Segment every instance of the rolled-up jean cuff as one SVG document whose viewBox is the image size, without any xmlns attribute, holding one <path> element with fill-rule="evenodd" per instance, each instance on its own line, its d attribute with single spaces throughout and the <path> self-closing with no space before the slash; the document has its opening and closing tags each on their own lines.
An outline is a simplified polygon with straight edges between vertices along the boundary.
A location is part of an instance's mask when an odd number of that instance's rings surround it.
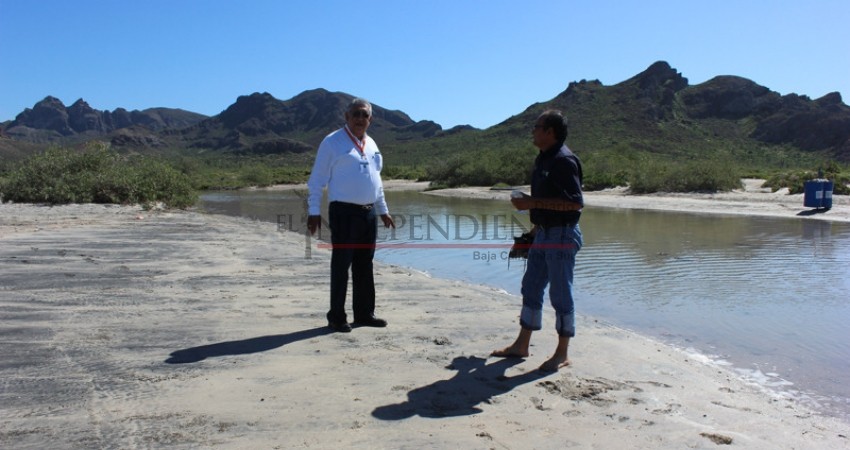
<svg viewBox="0 0 850 450">
<path fill-rule="evenodd" d="M 564 337 L 575 337 L 575 318 L 574 314 L 569 314 L 557 315 L 556 313 L 556 329 L 559 336 Z"/>
<path fill-rule="evenodd" d="M 540 330 L 542 327 L 542 310 L 534 310 L 528 307 L 524 306 L 521 311 L 520 321 L 520 325 L 524 328 L 534 331 Z"/>
</svg>

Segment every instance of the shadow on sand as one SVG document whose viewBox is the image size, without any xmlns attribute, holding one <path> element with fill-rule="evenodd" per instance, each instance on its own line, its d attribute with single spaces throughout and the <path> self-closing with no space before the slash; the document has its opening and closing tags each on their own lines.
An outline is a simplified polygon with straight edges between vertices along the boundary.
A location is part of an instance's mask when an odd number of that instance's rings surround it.
<svg viewBox="0 0 850 450">
<path fill-rule="evenodd" d="M 181 364 L 198 362 L 207 358 L 234 355 L 239 355 L 263 352 L 296 342 L 333 333 L 328 327 L 320 327 L 286 334 L 265 336 L 236 341 L 223 342 L 173 351 L 164 363 L 171 364 Z"/>
<path fill-rule="evenodd" d="M 826 213 L 831 209 L 829 208 L 819 208 L 815 209 L 807 210 L 797 213 L 797 216 L 810 216 L 818 214 Z"/>
<path fill-rule="evenodd" d="M 488 365 L 485 358 L 465 357 L 456 357 L 446 369 L 458 371 L 452 379 L 438 381 L 432 384 L 414 389 L 408 392 L 408 400 L 402 403 L 377 407 L 372 413 L 374 417 L 383 420 L 401 420 L 417 415 L 428 418 L 442 418 L 476 414 L 483 411 L 476 406 L 482 403 L 489 403 L 494 396 L 505 393 L 516 387 L 545 377 L 552 374 L 535 370 L 511 377 L 503 375 L 507 369 L 521 362 L 519 358 L 501 359 Z"/>
</svg>

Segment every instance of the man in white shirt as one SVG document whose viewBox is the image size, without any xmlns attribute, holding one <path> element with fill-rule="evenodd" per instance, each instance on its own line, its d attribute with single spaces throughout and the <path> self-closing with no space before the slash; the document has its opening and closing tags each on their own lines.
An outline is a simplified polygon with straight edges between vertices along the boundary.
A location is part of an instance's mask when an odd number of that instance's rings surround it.
<svg viewBox="0 0 850 450">
<path fill-rule="evenodd" d="M 375 316 L 375 292 L 372 260 L 374 256 L 377 233 L 377 217 L 380 217 L 385 227 L 396 227 L 385 202 L 380 172 L 382 168 L 382 157 L 374 140 L 366 134 L 372 118 L 372 105 L 367 101 L 356 97 L 349 105 L 345 113 L 346 126 L 330 134 L 320 144 L 308 184 L 308 229 L 312 235 L 321 225 L 320 207 L 324 188 L 327 187 L 329 204 L 329 222 L 332 246 L 331 267 L 330 309 L 327 315 L 329 327 L 339 332 L 351 332 L 351 326 L 347 321 L 345 306 L 349 268 L 352 275 L 352 307 L 355 326 L 385 327 L 388 322 Z"/>
</svg>

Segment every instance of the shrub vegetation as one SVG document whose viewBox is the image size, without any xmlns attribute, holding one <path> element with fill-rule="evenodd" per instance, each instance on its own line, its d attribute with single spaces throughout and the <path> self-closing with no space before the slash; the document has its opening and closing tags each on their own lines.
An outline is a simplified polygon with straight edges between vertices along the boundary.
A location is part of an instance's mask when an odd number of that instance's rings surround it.
<svg viewBox="0 0 850 450">
<path fill-rule="evenodd" d="M 529 184 L 535 153 L 528 151 L 518 151 L 507 149 L 499 149 L 489 153 L 486 157 L 477 154 L 467 153 L 441 160 L 433 161 L 425 170 L 425 179 L 433 182 L 431 187 L 490 186 L 499 184 L 506 185 L 520 185 Z"/>
<path fill-rule="evenodd" d="M 768 177 L 765 183 L 765 187 L 771 188 L 774 192 L 782 188 L 788 188 L 791 194 L 803 193 L 806 181 L 818 178 L 824 178 L 834 182 L 833 190 L 833 194 L 838 195 L 850 195 L 850 174 L 846 170 L 842 171 L 841 167 L 836 162 L 829 162 L 824 167 L 817 171 L 813 170 L 805 170 L 785 171 L 777 173 Z"/>
<path fill-rule="evenodd" d="M 645 162 L 634 167 L 628 177 L 629 192 L 637 194 L 659 192 L 712 192 L 727 191 L 741 187 L 741 177 L 740 172 L 723 161 L 709 161 L 690 161 L 681 163 Z"/>
<path fill-rule="evenodd" d="M 141 204 L 148 207 L 160 201 L 169 207 L 184 208 L 193 205 L 197 199 L 197 192 L 192 186 L 188 177 L 165 162 L 156 158 L 120 156 L 104 144 L 95 144 L 81 151 L 59 148 L 53 148 L 22 161 L 0 181 L 0 197 L 5 201 L 55 204 L 87 203 Z"/>
<path fill-rule="evenodd" d="M 680 154 L 661 154 L 650 151 L 635 149 L 635 144 L 614 144 L 610 148 L 577 153 L 582 160 L 585 190 L 592 191 L 616 187 L 628 187 L 630 193 L 641 194 L 660 192 L 720 192 L 741 188 L 740 179 L 747 177 L 768 179 L 766 185 L 775 189 L 788 187 L 793 194 L 803 192 L 803 182 L 817 177 L 817 171 L 805 168 L 823 166 L 824 177 L 835 181 L 835 194 L 848 194 L 848 169 L 833 162 L 823 164 L 823 155 L 805 155 L 792 158 L 781 149 L 771 152 L 725 148 L 702 155 L 696 152 L 684 152 Z M 463 142 L 456 136 L 457 142 L 446 140 L 445 147 L 480 148 L 474 152 L 458 152 L 448 156 L 444 154 L 424 164 L 424 176 L 420 178 L 431 182 L 431 189 L 466 186 L 493 186 L 500 183 L 508 185 L 529 184 L 534 159 L 537 153 L 535 148 L 516 142 L 507 142 L 500 148 L 481 148 L 480 142 L 470 141 Z"/>
</svg>

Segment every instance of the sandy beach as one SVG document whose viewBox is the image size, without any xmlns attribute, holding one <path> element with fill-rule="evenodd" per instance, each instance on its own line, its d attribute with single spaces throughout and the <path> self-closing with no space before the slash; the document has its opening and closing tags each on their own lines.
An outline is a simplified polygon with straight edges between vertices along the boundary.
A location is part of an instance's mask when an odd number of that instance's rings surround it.
<svg viewBox="0 0 850 450">
<path fill-rule="evenodd" d="M 325 320 L 330 253 L 299 234 L 278 230 L 274 224 L 188 211 L 145 211 L 138 207 L 93 205 L 48 206 L 1 204 L 0 219 L 0 449 L 155 448 L 287 449 L 291 448 L 482 449 L 638 448 L 653 449 L 712 448 L 725 445 L 750 449 L 850 449 L 850 424 L 817 413 L 748 383 L 720 365 L 580 314 L 570 352 L 573 365 L 552 375 L 535 370 L 553 350 L 552 317 L 544 315 L 544 330 L 535 334 L 531 356 L 525 359 L 488 358 L 490 351 L 507 345 L 516 334 L 520 299 L 488 287 L 435 279 L 409 269 L 377 264 L 378 314 L 390 322 L 386 329 L 356 328 L 349 334 L 330 333 Z M 749 189 L 711 196 L 629 196 L 619 191 L 587 194 L 587 207 L 628 207 L 850 221 L 850 200 L 837 196 L 830 212 L 806 213 L 801 196 L 767 193 L 753 183 Z M 509 192 L 471 188 L 459 191 L 433 191 L 431 195 L 508 196 Z M 388 182 L 387 189 L 423 189 L 422 183 Z"/>
<path fill-rule="evenodd" d="M 850 196 L 842 195 L 833 197 L 832 207 L 828 210 L 805 207 L 803 194 L 788 194 L 788 189 L 781 189 L 775 192 L 763 187 L 764 180 L 756 179 L 743 179 L 743 188 L 727 192 L 702 194 L 698 193 L 664 193 L 641 195 L 630 195 L 625 188 L 616 188 L 599 191 L 585 192 L 585 203 L 588 208 L 598 207 L 671 211 L 706 214 L 716 214 L 739 215 L 809 219 L 842 222 L 850 222 Z M 427 193 L 433 195 L 458 196 L 487 199 L 503 199 L 509 202 L 510 190 L 495 190 L 484 187 L 466 187 L 431 191 Z M 518 188 L 527 193 L 531 191 L 527 185 Z M 410 187 L 411 183 L 400 182 L 401 185 Z"/>
</svg>

